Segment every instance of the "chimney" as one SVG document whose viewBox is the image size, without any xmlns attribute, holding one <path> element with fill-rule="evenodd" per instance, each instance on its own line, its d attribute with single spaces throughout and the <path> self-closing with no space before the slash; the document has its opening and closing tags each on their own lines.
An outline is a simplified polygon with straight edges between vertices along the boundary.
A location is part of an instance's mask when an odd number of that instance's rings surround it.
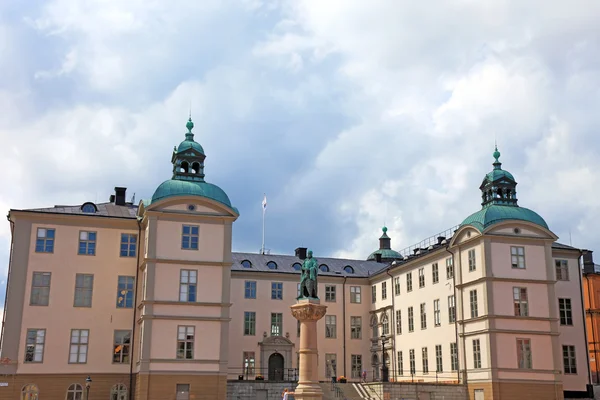
<svg viewBox="0 0 600 400">
<path fill-rule="evenodd" d="M 126 188 L 124 187 L 116 187 L 114 188 L 115 192 L 114 203 L 115 205 L 124 206 L 126 203 Z"/>
<path fill-rule="evenodd" d="M 295 249 L 295 256 L 302 260 L 306 259 L 307 255 L 307 248 L 301 247 L 299 247 Z"/>
<path fill-rule="evenodd" d="M 375 257 L 377 263 L 381 263 L 382 261 L 382 255 L 381 253 L 377 253 L 376 252 Z"/>
<path fill-rule="evenodd" d="M 437 237 L 437 244 L 439 245 L 443 244 L 442 243 L 446 238 L 444 236 L 441 236 Z"/>
<path fill-rule="evenodd" d="M 583 273 L 594 273 L 595 271 L 595 267 L 593 259 L 593 254 L 592 256 L 593 251 L 588 250 L 584 250 L 583 253 Z"/>
</svg>

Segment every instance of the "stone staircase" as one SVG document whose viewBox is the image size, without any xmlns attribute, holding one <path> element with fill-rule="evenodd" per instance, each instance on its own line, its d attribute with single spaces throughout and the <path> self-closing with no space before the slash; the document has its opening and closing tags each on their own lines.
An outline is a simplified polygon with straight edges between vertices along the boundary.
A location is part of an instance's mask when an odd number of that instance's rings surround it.
<svg viewBox="0 0 600 400">
<path fill-rule="evenodd" d="M 370 390 L 359 383 L 337 383 L 332 387 L 332 383 L 319 383 L 323 391 L 323 400 L 380 400 L 375 393 L 370 393 Z"/>
</svg>

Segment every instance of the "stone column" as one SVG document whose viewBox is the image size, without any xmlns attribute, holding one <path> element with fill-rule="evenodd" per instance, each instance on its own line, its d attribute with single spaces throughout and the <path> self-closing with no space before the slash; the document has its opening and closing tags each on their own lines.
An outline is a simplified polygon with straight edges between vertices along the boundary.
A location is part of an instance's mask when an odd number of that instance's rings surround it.
<svg viewBox="0 0 600 400">
<path fill-rule="evenodd" d="M 300 299 L 296 305 L 291 306 L 291 313 L 301 323 L 300 330 L 299 363 L 299 382 L 297 387 L 294 392 L 296 400 L 321 400 L 323 396 L 322 388 L 319 386 L 318 373 L 317 323 L 326 313 L 327 306 L 321 305 L 319 299 Z"/>
</svg>

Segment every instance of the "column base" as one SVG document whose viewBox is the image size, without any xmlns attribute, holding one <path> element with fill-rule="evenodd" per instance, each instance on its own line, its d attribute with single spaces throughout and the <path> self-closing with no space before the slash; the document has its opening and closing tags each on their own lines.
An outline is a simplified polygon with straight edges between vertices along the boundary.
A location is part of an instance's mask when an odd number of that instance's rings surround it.
<svg viewBox="0 0 600 400">
<path fill-rule="evenodd" d="M 323 392 L 321 388 L 318 383 L 306 382 L 308 383 L 300 383 L 294 391 L 294 400 L 322 400 L 323 396 Z"/>
</svg>

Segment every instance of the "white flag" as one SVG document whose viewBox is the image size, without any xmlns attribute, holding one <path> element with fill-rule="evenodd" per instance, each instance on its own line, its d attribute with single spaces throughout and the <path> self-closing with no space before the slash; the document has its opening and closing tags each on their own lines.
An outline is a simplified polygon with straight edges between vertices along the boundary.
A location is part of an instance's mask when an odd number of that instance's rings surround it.
<svg viewBox="0 0 600 400">
<path fill-rule="evenodd" d="M 263 212 L 266 210 L 267 205 L 267 201 L 266 194 L 265 194 L 262 202 Z"/>
</svg>

